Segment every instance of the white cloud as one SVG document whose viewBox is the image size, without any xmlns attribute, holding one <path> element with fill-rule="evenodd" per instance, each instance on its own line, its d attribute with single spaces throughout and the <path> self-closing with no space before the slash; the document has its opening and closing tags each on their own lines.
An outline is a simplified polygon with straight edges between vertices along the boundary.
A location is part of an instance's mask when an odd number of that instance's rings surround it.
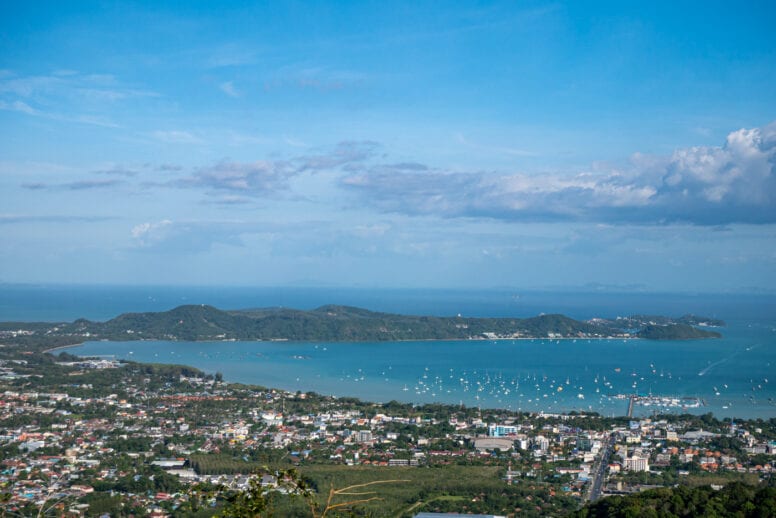
<svg viewBox="0 0 776 518">
<path fill-rule="evenodd" d="M 97 101 L 110 103 L 121 100 L 140 97 L 157 97 L 157 93 L 150 91 L 136 88 L 123 84 L 115 76 L 107 74 L 80 74 L 74 71 L 56 71 L 49 75 L 37 75 L 19 76 L 10 72 L 0 76 L 0 95 L 30 99 L 49 105 L 55 105 L 57 100 L 68 99 L 72 103 L 84 101 Z"/>
<path fill-rule="evenodd" d="M 412 214 L 429 214 L 447 217 L 485 217 L 514 221 L 555 221 L 560 220 L 650 224 L 657 223 L 685 222 L 707 225 L 734 223 L 776 223 L 776 123 L 761 128 L 732 131 L 723 146 L 680 148 L 669 157 L 651 157 L 635 154 L 629 169 L 601 172 L 594 171 L 582 174 L 548 174 L 540 175 L 467 173 L 393 166 L 373 166 L 356 171 L 343 179 L 342 184 L 363 196 L 368 202 L 385 211 Z"/>
<path fill-rule="evenodd" d="M 38 116 L 42 114 L 37 110 L 33 108 L 26 103 L 22 101 L 16 101 L 10 102 L 0 101 L 0 110 L 15 111 L 23 113 L 34 116 Z"/>
<path fill-rule="evenodd" d="M 158 97 L 157 93 L 124 84 L 113 75 L 105 74 L 83 74 L 68 70 L 58 70 L 46 75 L 17 75 L 10 71 L 0 75 L 0 109 L 17 111 L 29 115 L 59 121 L 75 122 L 106 127 L 119 127 L 104 114 L 117 103 L 137 98 Z"/>
<path fill-rule="evenodd" d="M 163 241 L 167 236 L 169 230 L 174 223 L 170 220 L 165 219 L 157 222 L 147 222 L 136 225 L 131 230 L 131 236 L 139 246 L 146 246 Z"/>
<path fill-rule="evenodd" d="M 103 117 L 84 114 L 64 115 L 60 113 L 42 111 L 29 105 L 27 102 L 17 100 L 9 102 L 0 100 L 0 110 L 20 112 L 30 116 L 43 118 L 58 121 L 66 121 L 99 126 L 115 128 L 120 126 Z"/>
</svg>

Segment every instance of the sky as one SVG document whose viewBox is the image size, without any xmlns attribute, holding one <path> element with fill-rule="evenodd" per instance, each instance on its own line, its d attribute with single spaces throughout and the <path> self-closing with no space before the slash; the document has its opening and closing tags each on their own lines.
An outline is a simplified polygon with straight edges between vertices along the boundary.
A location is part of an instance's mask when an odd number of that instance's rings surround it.
<svg viewBox="0 0 776 518">
<path fill-rule="evenodd" d="M 695 292 L 776 291 L 776 5 L 772 2 L 310 2 L 34 2 L 9 0 L 0 3 L 0 283 L 35 283 L 473 288 L 600 288 Z"/>
</svg>

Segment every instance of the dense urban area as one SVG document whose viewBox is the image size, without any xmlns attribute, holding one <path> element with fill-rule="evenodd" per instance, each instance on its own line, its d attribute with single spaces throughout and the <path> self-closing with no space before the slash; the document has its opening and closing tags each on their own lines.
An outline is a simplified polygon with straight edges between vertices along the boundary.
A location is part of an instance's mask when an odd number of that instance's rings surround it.
<svg viewBox="0 0 776 518">
<path fill-rule="evenodd" d="M 656 415 L 647 419 L 607 418 L 594 414 L 533 414 L 435 404 L 373 403 L 227 383 L 219 373 L 209 375 L 190 367 L 123 362 L 111 359 L 84 359 L 46 348 L 60 343 L 60 338 L 34 340 L 28 331 L 5 329 L 0 337 L 0 472 L 1 516 L 245 516 L 271 514 L 278 516 L 415 516 L 421 513 L 484 513 L 500 516 L 728 516 L 776 516 L 776 494 L 773 476 L 776 447 L 776 420 L 717 420 L 711 415 Z"/>
</svg>

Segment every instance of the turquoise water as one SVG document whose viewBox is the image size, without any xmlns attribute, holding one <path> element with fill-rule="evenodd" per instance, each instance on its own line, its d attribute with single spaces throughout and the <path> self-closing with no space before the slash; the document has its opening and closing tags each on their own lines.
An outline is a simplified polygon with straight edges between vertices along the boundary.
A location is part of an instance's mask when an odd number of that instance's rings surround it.
<svg viewBox="0 0 776 518">
<path fill-rule="evenodd" d="M 718 416 L 776 417 L 776 295 L 719 294 L 613 293 L 602 291 L 546 291 L 507 289 L 459 290 L 268 287 L 207 287 L 0 285 L 0 321 L 70 321 L 81 317 L 101 321 L 129 311 L 163 311 L 182 304 L 210 304 L 223 309 L 277 306 L 311 309 L 327 303 L 353 305 L 377 311 L 447 316 L 528 317 L 543 313 L 562 313 L 577 319 L 646 313 L 675 316 L 691 313 L 721 318 L 729 322 L 720 340 L 677 342 L 631 341 L 510 341 L 364 343 L 205 343 L 159 342 L 89 343 L 74 350 L 83 355 L 110 355 L 142 361 L 190 364 L 210 373 L 222 372 L 227 380 L 378 401 L 439 402 L 539 411 L 595 410 L 608 415 L 624 415 L 628 401 L 610 396 L 635 393 L 702 398 L 707 406 L 686 411 L 711 412 Z M 636 413 L 651 413 L 651 408 L 636 407 Z M 681 406 L 667 409 L 681 413 Z"/>
<path fill-rule="evenodd" d="M 594 410 L 606 415 L 624 415 L 629 401 L 615 397 L 619 394 L 632 394 L 699 398 L 706 404 L 698 408 L 668 407 L 660 410 L 671 412 L 713 413 L 719 417 L 776 417 L 776 324 L 762 319 L 756 322 L 730 321 L 722 339 L 690 341 L 592 340 L 430 341 L 386 343 L 209 342 L 92 342 L 71 349 L 78 355 L 110 355 L 135 361 L 186 364 L 211 373 L 220 372 L 230 381 L 341 396 L 352 396 L 374 401 L 438 402 L 545 412 Z M 651 414 L 655 407 L 635 406 L 635 415 Z"/>
</svg>

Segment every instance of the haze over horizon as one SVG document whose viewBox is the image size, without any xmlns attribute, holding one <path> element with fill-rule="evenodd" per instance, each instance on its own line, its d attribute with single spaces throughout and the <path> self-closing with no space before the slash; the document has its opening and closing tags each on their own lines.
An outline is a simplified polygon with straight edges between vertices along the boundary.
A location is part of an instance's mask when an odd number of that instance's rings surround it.
<svg viewBox="0 0 776 518">
<path fill-rule="evenodd" d="M 220 2 L 216 5 L 144 2 L 3 2 L 0 15 L 0 283 L 223 285 L 306 285 L 457 288 L 508 286 L 528 288 L 635 285 L 651 291 L 776 291 L 776 6 L 771 2 L 682 4 L 498 2 L 447 5 L 426 2 L 294 3 Z"/>
</svg>

